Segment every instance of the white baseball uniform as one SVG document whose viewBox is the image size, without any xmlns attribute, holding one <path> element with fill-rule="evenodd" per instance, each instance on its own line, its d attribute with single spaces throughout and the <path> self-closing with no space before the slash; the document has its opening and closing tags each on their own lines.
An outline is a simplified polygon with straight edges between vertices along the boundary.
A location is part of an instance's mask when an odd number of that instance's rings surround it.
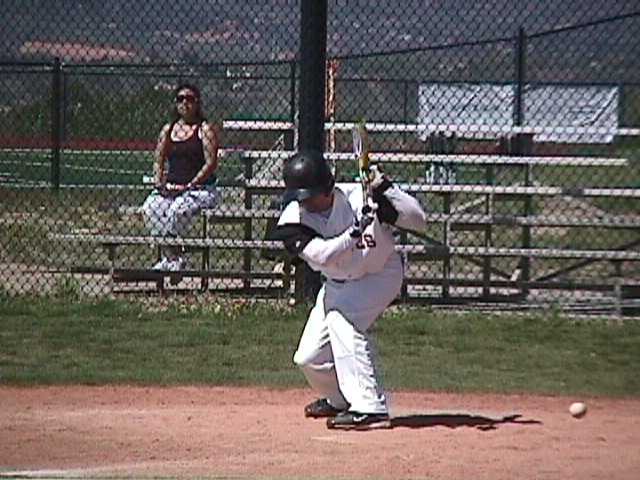
<svg viewBox="0 0 640 480">
<path fill-rule="evenodd" d="M 322 273 L 326 280 L 317 297 L 294 356 L 294 361 L 303 371 L 309 383 L 336 408 L 346 408 L 357 413 L 387 413 L 386 400 L 376 373 L 376 357 L 369 332 L 374 322 L 400 292 L 403 275 L 403 267 L 400 255 L 395 250 L 394 225 L 421 231 L 425 226 L 425 215 L 417 200 L 386 180 L 385 185 L 378 190 L 376 202 L 381 205 L 373 222 L 365 228 L 361 237 L 353 237 L 351 233 L 354 219 L 364 205 L 361 184 L 338 184 L 334 189 L 333 206 L 327 212 L 316 213 L 305 210 L 297 200 L 289 203 L 281 214 L 274 237 L 283 240 L 288 251 L 308 263 L 311 268 Z"/>
</svg>

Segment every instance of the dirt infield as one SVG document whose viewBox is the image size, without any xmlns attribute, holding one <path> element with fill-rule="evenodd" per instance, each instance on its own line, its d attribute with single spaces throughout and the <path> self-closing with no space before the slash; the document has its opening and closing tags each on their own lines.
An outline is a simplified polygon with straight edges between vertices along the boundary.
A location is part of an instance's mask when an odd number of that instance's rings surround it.
<svg viewBox="0 0 640 480">
<path fill-rule="evenodd" d="M 572 399 L 556 397 L 465 395 L 399 392 L 392 394 L 393 429 L 362 432 L 339 432 L 327 430 L 323 421 L 303 419 L 302 406 L 314 398 L 311 390 L 281 390 L 211 387 L 80 387 L 0 388 L 0 477 L 21 476 L 52 477 L 179 477 L 299 479 L 303 478 L 396 479 L 404 478 L 455 479 L 640 479 L 640 400 L 586 399 L 590 410 L 582 420 L 573 419 L 567 412 Z"/>
</svg>

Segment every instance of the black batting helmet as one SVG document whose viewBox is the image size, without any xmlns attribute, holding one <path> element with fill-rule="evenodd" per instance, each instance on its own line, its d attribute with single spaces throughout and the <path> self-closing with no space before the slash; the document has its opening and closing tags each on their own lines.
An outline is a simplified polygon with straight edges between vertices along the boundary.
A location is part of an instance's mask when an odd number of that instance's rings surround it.
<svg viewBox="0 0 640 480">
<path fill-rule="evenodd" d="M 335 183 L 333 175 L 328 164 L 324 158 L 322 152 L 315 150 L 301 151 L 288 159 L 284 165 L 285 199 L 290 200 L 295 199 L 301 201 L 319 194 L 332 192 L 331 191 Z"/>
</svg>

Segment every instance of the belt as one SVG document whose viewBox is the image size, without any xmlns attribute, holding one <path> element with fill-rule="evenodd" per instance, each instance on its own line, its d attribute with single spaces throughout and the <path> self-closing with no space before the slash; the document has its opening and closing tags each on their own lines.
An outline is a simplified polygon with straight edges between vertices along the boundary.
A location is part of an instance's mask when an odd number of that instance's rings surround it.
<svg viewBox="0 0 640 480">
<path fill-rule="evenodd" d="M 342 284 L 348 281 L 349 280 L 343 279 L 335 279 L 327 277 L 325 277 L 325 280 L 334 282 L 335 283 Z"/>
</svg>

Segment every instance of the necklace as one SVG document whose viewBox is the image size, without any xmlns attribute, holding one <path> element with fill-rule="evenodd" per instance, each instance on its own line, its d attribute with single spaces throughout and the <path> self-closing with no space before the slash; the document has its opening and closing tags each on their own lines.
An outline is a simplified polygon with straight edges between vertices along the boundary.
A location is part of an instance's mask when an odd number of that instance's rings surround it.
<svg viewBox="0 0 640 480">
<path fill-rule="evenodd" d="M 190 137 L 193 133 L 197 127 L 197 124 L 187 124 L 179 122 L 175 126 L 174 130 L 172 133 L 172 138 L 179 141 L 184 140 Z"/>
</svg>

